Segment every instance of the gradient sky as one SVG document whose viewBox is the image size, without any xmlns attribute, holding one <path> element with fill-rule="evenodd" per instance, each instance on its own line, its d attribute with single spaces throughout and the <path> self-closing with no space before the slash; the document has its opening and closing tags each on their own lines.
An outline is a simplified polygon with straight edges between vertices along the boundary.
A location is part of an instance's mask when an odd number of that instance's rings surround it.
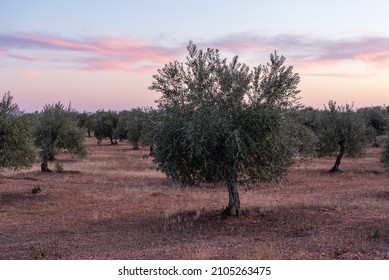
<svg viewBox="0 0 389 280">
<path fill-rule="evenodd" d="M 158 93 L 147 90 L 157 69 L 174 59 L 185 60 L 187 41 L 192 40 L 202 48 L 210 47 L 220 49 L 223 56 L 239 55 L 241 61 L 251 66 L 267 63 L 269 54 L 275 50 L 287 57 L 287 65 L 293 65 L 301 77 L 300 87 L 303 105 L 321 108 L 330 100 L 335 100 L 339 104 L 354 102 L 356 107 L 389 104 L 389 0 L 330 0 L 324 1 L 292 0 L 241 0 L 237 1 L 219 0 L 160 0 L 125 1 L 121 0 L 102 1 L 92 0 L 45 1 L 41 0 L 0 0 L 0 88 L 3 93 L 10 91 L 22 110 L 29 112 L 42 109 L 44 104 L 60 101 L 67 104 L 71 101 L 73 108 L 82 111 L 95 111 L 99 109 L 121 110 L 141 106 L 155 106 L 154 100 L 158 98 Z"/>
</svg>

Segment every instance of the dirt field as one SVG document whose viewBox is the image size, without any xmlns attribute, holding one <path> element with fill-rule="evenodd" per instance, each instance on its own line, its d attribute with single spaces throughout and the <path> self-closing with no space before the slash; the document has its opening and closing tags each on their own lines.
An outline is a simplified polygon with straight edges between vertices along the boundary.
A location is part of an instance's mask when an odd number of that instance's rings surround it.
<svg viewBox="0 0 389 280">
<path fill-rule="evenodd" d="M 237 218 L 224 218 L 220 211 L 226 206 L 228 197 L 227 188 L 222 184 L 204 184 L 197 188 L 182 188 L 157 171 L 146 149 L 133 151 L 127 143 L 112 146 L 96 144 L 95 139 L 89 138 L 87 144 L 90 152 L 88 159 L 80 160 L 63 153 L 58 157 L 66 172 L 41 174 L 38 162 L 32 170 L 15 172 L 3 171 L 0 176 L 0 259 L 389 259 L 389 177 L 379 164 L 380 148 L 368 148 L 364 158 L 345 158 L 341 165 L 345 172 L 340 174 L 330 174 L 326 172 L 333 164 L 335 158 L 328 158 L 296 163 L 292 168 L 286 181 L 273 186 L 261 185 L 240 187 L 241 203 L 245 216 Z M 33 188 L 42 190 L 36 194 L 32 194 Z"/>
</svg>

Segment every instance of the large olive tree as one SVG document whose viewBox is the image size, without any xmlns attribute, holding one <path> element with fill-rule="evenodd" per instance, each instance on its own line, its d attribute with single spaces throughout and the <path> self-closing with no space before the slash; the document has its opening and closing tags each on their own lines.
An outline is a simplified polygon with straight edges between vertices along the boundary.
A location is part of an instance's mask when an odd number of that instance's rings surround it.
<svg viewBox="0 0 389 280">
<path fill-rule="evenodd" d="M 186 184 L 192 184 L 202 179 L 225 182 L 229 192 L 229 201 L 225 211 L 229 215 L 240 215 L 241 211 L 237 183 L 241 178 L 267 181 L 280 179 L 286 173 L 296 149 L 293 133 L 288 130 L 290 122 L 286 120 L 285 110 L 297 105 L 299 75 L 293 72 L 293 66 L 284 66 L 285 58 L 275 52 L 270 55 L 270 63 L 252 68 L 239 62 L 237 56 L 230 61 L 220 57 L 219 51 L 215 49 L 200 50 L 194 43 L 190 42 L 187 48 L 189 53 L 185 63 L 173 61 L 158 70 L 150 89 L 162 93 L 161 99 L 157 100 L 160 111 L 159 120 L 155 127 L 153 138 L 156 145 L 155 160 L 161 170 L 170 177 Z"/>
<path fill-rule="evenodd" d="M 27 118 L 22 113 L 16 103 L 13 103 L 13 98 L 10 92 L 5 93 L 0 102 L 0 170 L 5 168 L 12 169 L 30 168 L 35 160 L 35 151 L 31 141 L 30 124 Z"/>
<path fill-rule="evenodd" d="M 61 150 L 66 150 L 71 153 L 84 158 L 87 154 L 87 150 L 84 144 L 84 131 L 77 125 L 76 115 L 71 107 L 66 107 L 59 102 L 54 104 L 46 104 L 37 118 L 34 130 L 34 140 L 35 144 L 40 150 L 40 155 L 42 159 L 41 171 L 50 171 L 48 167 L 48 161 L 55 159 L 56 154 Z"/>
</svg>

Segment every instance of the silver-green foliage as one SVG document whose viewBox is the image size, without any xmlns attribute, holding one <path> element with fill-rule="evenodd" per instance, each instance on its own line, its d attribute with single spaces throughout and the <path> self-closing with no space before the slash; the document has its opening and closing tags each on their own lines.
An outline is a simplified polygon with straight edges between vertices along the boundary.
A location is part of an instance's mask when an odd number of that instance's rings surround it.
<svg viewBox="0 0 389 280">
<path fill-rule="evenodd" d="M 366 122 L 365 118 L 354 110 L 353 107 L 347 104 L 344 106 L 337 106 L 335 101 L 330 101 L 325 109 L 320 115 L 317 127 L 318 143 L 317 151 L 320 156 L 328 156 L 337 152 L 338 154 L 333 171 L 339 168 L 340 161 L 343 155 L 356 156 L 361 155 L 369 141 L 371 141 L 374 135 L 374 130 Z"/>
<path fill-rule="evenodd" d="M 39 114 L 34 129 L 34 140 L 35 144 L 40 150 L 40 155 L 43 161 L 46 161 L 54 159 L 56 154 L 61 150 L 65 150 L 80 157 L 85 157 L 87 154 L 87 150 L 84 144 L 84 134 L 82 129 L 77 124 L 76 115 L 71 107 L 66 107 L 59 102 L 54 104 L 46 104 L 43 109 Z"/>
<path fill-rule="evenodd" d="M 138 107 L 130 110 L 126 110 L 118 112 L 118 119 L 115 131 L 114 132 L 114 138 L 122 140 L 127 140 L 132 146 L 133 144 L 133 149 L 139 149 L 140 144 L 150 144 L 150 141 L 148 141 L 147 132 L 148 132 L 149 114 L 152 110 L 148 108 L 142 108 Z"/>
<path fill-rule="evenodd" d="M 385 134 L 388 129 L 389 123 L 389 115 L 387 109 L 384 107 L 378 106 L 375 106 L 371 107 L 367 107 L 358 109 L 358 113 L 365 117 L 367 124 L 372 127 L 377 135 L 381 135 Z"/>
<path fill-rule="evenodd" d="M 113 144 L 117 144 L 117 139 L 119 139 L 115 133 L 119 121 L 117 112 L 109 110 L 109 111 L 100 110 L 95 113 L 94 118 L 94 134 L 97 140 L 100 142 L 105 138 L 109 138 L 112 145 Z"/>
<path fill-rule="evenodd" d="M 387 171 L 389 171 L 389 137 L 386 142 L 386 144 L 381 156 L 381 163 L 383 164 Z"/>
<path fill-rule="evenodd" d="M 153 76 L 154 80 L 150 89 L 161 92 L 163 96 L 157 101 L 161 112 L 158 124 L 156 124 L 153 138 L 156 145 L 155 159 L 160 169 L 170 177 L 187 184 L 191 184 L 201 179 L 226 182 L 229 190 L 229 204 L 226 210 L 229 215 L 240 215 L 239 199 L 236 187 L 236 183 L 240 177 L 266 181 L 276 180 L 285 175 L 297 148 L 288 136 L 292 136 L 285 111 L 296 105 L 297 100 L 299 76 L 293 72 L 293 66 L 284 67 L 285 58 L 274 52 L 270 57 L 270 63 L 250 69 L 247 65 L 239 62 L 237 56 L 230 61 L 220 57 L 219 51 L 214 49 L 201 50 L 191 41 L 188 47 L 188 55 L 186 63 L 174 61 L 166 65 Z"/>
<path fill-rule="evenodd" d="M 12 169 L 30 168 L 35 160 L 35 150 L 31 141 L 30 125 L 29 121 L 22 113 L 16 103 L 13 103 L 13 98 L 9 92 L 6 92 L 0 102 L 0 170 L 5 168 Z"/>
</svg>

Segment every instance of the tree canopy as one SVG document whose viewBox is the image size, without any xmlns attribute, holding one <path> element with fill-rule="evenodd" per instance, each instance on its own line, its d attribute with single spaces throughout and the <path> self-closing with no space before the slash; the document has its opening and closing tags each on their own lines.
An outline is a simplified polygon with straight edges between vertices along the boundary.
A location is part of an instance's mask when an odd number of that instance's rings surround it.
<svg viewBox="0 0 389 280">
<path fill-rule="evenodd" d="M 293 72 L 293 66 L 284 66 L 285 58 L 275 52 L 270 55 L 270 62 L 250 69 L 246 64 L 239 62 L 237 55 L 230 61 L 220 56 L 219 50 L 209 48 L 204 51 L 199 48 L 191 41 L 187 47 L 188 53 L 186 63 L 172 61 L 154 75 L 150 89 L 163 94 L 157 102 L 161 111 L 159 121 L 155 127 L 154 140 L 156 145 L 155 160 L 159 168 L 170 177 L 185 184 L 192 184 L 200 180 L 222 181 L 226 183 L 229 194 L 229 202 L 225 212 L 229 215 L 241 215 L 240 203 L 237 185 L 238 179 L 249 179 L 266 181 L 277 180 L 283 177 L 292 163 L 293 156 L 297 148 L 294 144 L 292 133 L 287 133 L 290 122 L 286 120 L 285 112 L 299 105 L 297 86 L 300 80 L 299 75 Z"/>
<path fill-rule="evenodd" d="M 337 157 L 334 165 L 330 171 L 335 172 L 341 171 L 339 167 L 342 158 L 344 154 L 351 156 L 356 156 L 362 154 L 368 142 L 371 141 L 374 135 L 374 130 L 366 122 L 364 117 L 353 110 L 353 106 L 347 104 L 344 106 L 337 106 L 335 101 L 329 101 L 328 106 L 320 115 L 317 126 L 318 144 L 318 153 L 322 156 L 328 156 L 337 152 Z"/>
<path fill-rule="evenodd" d="M 59 102 L 54 104 L 46 104 L 38 116 L 34 130 L 34 140 L 35 144 L 40 150 L 40 155 L 43 161 L 42 166 L 42 171 L 48 171 L 47 162 L 54 159 L 56 154 L 63 149 L 73 154 L 84 157 L 88 154 L 84 142 L 84 134 L 81 128 L 77 124 L 76 115 L 71 107 L 66 107 Z"/>
<path fill-rule="evenodd" d="M 389 120 L 389 116 L 387 111 L 386 108 L 378 106 L 373 106 L 375 107 L 367 107 L 358 109 L 357 112 L 363 115 L 366 120 L 367 124 L 374 129 L 376 135 L 383 135 L 387 131 Z"/>
<path fill-rule="evenodd" d="M 32 144 L 31 137 L 30 124 L 27 118 L 23 116 L 17 104 L 13 102 L 13 98 L 10 92 L 5 93 L 0 102 L 0 170 L 5 168 L 12 169 L 30 168 L 35 160 L 35 150 Z"/>
<path fill-rule="evenodd" d="M 99 143 L 105 138 L 109 138 L 110 141 L 112 145 L 117 143 L 117 135 L 115 135 L 115 132 L 117 128 L 118 122 L 119 121 L 117 112 L 109 110 L 109 111 L 100 110 L 95 113 L 94 132 L 94 134 Z"/>
<path fill-rule="evenodd" d="M 383 164 L 387 171 L 389 171 L 389 138 L 386 142 L 386 144 L 381 156 L 381 163 Z"/>
</svg>

